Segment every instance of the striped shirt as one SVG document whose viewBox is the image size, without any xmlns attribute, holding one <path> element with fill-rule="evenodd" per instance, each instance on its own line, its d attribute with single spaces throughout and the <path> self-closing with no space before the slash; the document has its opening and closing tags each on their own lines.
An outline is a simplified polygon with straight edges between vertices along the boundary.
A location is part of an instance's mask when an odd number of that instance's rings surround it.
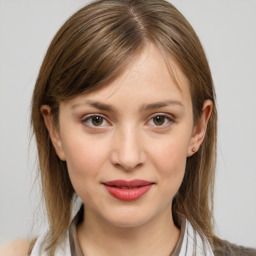
<svg viewBox="0 0 256 256">
<path fill-rule="evenodd" d="M 170 256 L 214 256 L 256 256 L 256 250 L 254 249 L 235 245 L 223 240 L 216 240 L 214 243 L 214 250 L 213 252 L 206 238 L 201 238 L 196 230 L 192 226 L 188 220 L 183 216 L 181 223 L 181 229 L 180 236 L 176 245 Z M 82 251 L 78 241 L 77 232 L 77 226 L 83 219 L 83 205 L 81 208 L 81 204 L 78 204 L 73 214 L 74 218 L 71 222 L 69 229 L 63 242 L 57 249 L 54 255 L 57 256 L 85 256 Z M 42 245 L 46 234 L 47 230 L 37 238 L 31 253 L 30 256 L 48 256 L 48 253 L 44 249 Z"/>
</svg>

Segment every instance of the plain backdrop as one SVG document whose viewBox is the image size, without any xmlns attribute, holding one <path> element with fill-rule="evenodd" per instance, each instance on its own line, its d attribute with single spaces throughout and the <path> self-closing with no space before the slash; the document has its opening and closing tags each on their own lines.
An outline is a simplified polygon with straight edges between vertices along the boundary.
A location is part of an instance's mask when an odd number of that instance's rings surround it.
<svg viewBox="0 0 256 256">
<path fill-rule="evenodd" d="M 171 2 L 184 14 L 198 34 L 205 49 L 211 67 L 216 89 L 219 115 L 218 157 L 215 200 L 216 231 L 219 236 L 235 243 L 256 247 L 256 148 L 256 99 L 256 0 L 176 0 Z M 30 139 L 30 132 L 29 121 L 31 97 L 37 74 L 47 48 L 52 38 L 58 29 L 71 14 L 89 1 L 81 0 L 0 0 L 0 241 L 4 242 L 19 237 L 25 237 L 39 230 L 43 218 L 38 207 L 40 200 L 40 193 L 35 182 L 36 172 L 36 157 L 34 141 L 29 145 Z M 33 232 L 33 225 L 38 226 Z"/>
</svg>

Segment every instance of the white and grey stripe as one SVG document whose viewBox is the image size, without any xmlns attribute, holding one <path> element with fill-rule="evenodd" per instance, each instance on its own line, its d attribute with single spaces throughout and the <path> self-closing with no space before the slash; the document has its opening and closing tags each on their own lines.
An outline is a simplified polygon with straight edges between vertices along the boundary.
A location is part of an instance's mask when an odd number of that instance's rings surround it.
<svg viewBox="0 0 256 256">
<path fill-rule="evenodd" d="M 201 238 L 197 231 L 193 228 L 189 221 L 184 217 L 181 224 L 181 231 L 179 239 L 173 251 L 169 256 L 214 256 L 214 255 L 209 243 L 206 238 Z M 83 213 L 83 206 L 82 206 L 71 223 L 64 242 L 58 247 L 56 251 L 55 256 L 84 256 L 78 241 L 77 235 L 76 228 L 78 224 L 82 219 Z M 38 238 L 32 251 L 31 256 L 47 256 L 47 252 L 44 251 L 42 247 L 42 243 L 44 239 L 46 232 Z"/>
</svg>

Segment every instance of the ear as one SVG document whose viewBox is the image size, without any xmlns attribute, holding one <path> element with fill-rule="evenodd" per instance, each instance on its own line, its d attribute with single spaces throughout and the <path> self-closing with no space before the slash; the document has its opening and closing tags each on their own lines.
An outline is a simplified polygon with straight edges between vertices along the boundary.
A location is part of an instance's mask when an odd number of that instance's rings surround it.
<svg viewBox="0 0 256 256">
<path fill-rule="evenodd" d="M 211 100 L 205 100 L 204 103 L 201 116 L 194 126 L 192 135 L 188 149 L 187 155 L 188 157 L 193 155 L 196 151 L 197 152 L 201 145 L 204 139 L 206 133 L 207 127 L 208 122 L 212 112 L 213 106 L 213 104 Z"/>
<path fill-rule="evenodd" d="M 63 147 L 61 138 L 58 130 L 56 126 L 54 125 L 53 120 L 51 113 L 51 109 L 50 106 L 46 105 L 42 105 L 40 109 L 41 112 L 43 116 L 45 124 L 50 136 L 51 141 L 59 158 L 63 161 L 65 161 L 66 160 L 64 150 L 63 152 Z"/>
</svg>

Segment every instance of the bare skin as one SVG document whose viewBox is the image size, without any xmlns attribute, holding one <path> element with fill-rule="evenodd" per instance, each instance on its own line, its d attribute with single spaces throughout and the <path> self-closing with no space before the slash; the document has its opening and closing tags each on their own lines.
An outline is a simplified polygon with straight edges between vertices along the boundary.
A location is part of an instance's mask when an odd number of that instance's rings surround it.
<svg viewBox="0 0 256 256">
<path fill-rule="evenodd" d="M 112 255 L 127 256 L 133 255 L 162 256 L 168 256 L 174 248 L 178 240 L 180 232 L 174 224 L 171 209 L 171 203 L 181 184 L 185 171 L 186 159 L 197 151 L 203 140 L 212 108 L 212 101 L 205 101 L 202 111 L 201 119 L 194 125 L 192 103 L 188 80 L 176 64 L 171 63 L 180 88 L 175 83 L 159 50 L 153 45 L 149 45 L 131 64 L 117 80 L 93 93 L 80 95 L 69 101 L 60 104 L 59 131 L 55 128 L 52 122 L 50 107 L 44 104 L 41 109 L 53 144 L 60 159 L 66 161 L 70 178 L 76 192 L 82 200 L 85 206 L 84 220 L 78 228 L 77 232 L 82 251 L 87 256 L 108 256 Z M 129 180 L 138 179 L 147 180 L 154 184 L 148 192 L 137 200 L 126 202 L 112 197 L 105 188 L 104 182 L 117 179 Z M 92 117 L 97 117 L 100 122 L 96 122 Z"/>
<path fill-rule="evenodd" d="M 6 244 L 0 244 L 0 255 L 7 256 L 28 256 L 30 244 L 30 242 L 29 240 L 21 239 L 20 240 L 16 240 L 10 243 Z"/>
<path fill-rule="evenodd" d="M 98 218 L 91 216 L 87 219 L 91 221 L 84 221 L 82 225 L 78 229 L 78 236 L 82 251 L 86 253 L 86 255 L 98 255 L 102 256 L 119 255 L 125 256 L 136 255 L 143 255 L 152 256 L 159 255 L 168 256 L 173 250 L 178 240 L 180 232 L 175 226 L 172 221 L 170 207 L 168 208 L 153 220 L 150 224 L 144 225 L 139 227 L 125 228 L 114 228 L 108 225 L 98 222 Z M 87 211 L 87 218 L 90 214 Z"/>
<path fill-rule="evenodd" d="M 118 80 L 95 94 L 82 96 L 60 106 L 60 132 L 55 129 L 52 122 L 49 106 L 44 105 L 41 109 L 55 149 L 60 159 L 67 161 L 70 178 L 77 193 L 83 201 L 85 206 L 85 213 L 84 220 L 78 227 L 77 232 L 79 243 L 85 256 L 108 256 L 112 255 L 127 256 L 133 255 L 162 256 L 168 256 L 173 251 L 180 235 L 180 231 L 174 224 L 171 209 L 171 202 L 182 181 L 184 173 L 186 158 L 194 154 L 201 144 L 203 140 L 212 108 L 212 101 L 205 101 L 202 111 L 201 119 L 194 125 L 193 120 L 191 98 L 186 77 L 181 72 L 178 67 L 174 66 L 181 90 L 180 92 L 170 76 L 159 51 L 151 44 Z M 140 199 L 130 202 L 124 202 L 111 197 L 102 185 L 102 181 L 114 179 L 145 179 L 155 183 L 152 189 Z M 115 114 L 104 112 L 99 114 L 108 116 L 99 127 L 92 125 L 88 118 L 84 120 L 88 112 L 98 115 L 100 111 L 93 107 L 89 108 L 83 105 L 88 99 L 108 104 L 118 110 Z M 8 245 L 0 245 L 0 255 L 11 256 L 27 256 L 29 252 L 30 240 L 17 240 Z M 141 112 L 142 108 L 164 100 L 169 100 L 171 96 L 171 105 L 156 107 L 148 112 Z M 160 115 L 165 122 L 156 125 L 153 117 Z M 75 105 L 79 107 L 75 112 L 71 112 Z M 83 114 L 82 122 L 77 116 Z"/>
</svg>

